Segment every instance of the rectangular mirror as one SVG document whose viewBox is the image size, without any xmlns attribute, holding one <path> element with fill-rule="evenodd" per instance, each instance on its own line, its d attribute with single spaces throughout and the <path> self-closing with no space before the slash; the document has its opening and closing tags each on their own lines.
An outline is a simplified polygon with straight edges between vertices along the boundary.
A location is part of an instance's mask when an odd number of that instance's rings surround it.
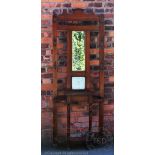
<svg viewBox="0 0 155 155">
<path fill-rule="evenodd" d="M 83 31 L 72 31 L 72 71 L 85 71 L 85 32 Z"/>
<path fill-rule="evenodd" d="M 72 77 L 72 89 L 75 90 L 84 90 L 85 88 L 85 77 Z"/>
</svg>

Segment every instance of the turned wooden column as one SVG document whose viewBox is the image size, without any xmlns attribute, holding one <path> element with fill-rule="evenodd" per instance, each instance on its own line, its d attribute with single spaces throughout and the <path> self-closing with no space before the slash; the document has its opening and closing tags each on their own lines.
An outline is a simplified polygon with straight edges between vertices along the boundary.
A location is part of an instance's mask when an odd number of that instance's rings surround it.
<svg viewBox="0 0 155 155">
<path fill-rule="evenodd" d="M 56 141 L 57 135 L 57 110 L 56 103 L 54 100 L 53 103 L 54 101 L 53 106 L 53 144 L 56 144 L 58 142 Z"/>
<path fill-rule="evenodd" d="M 68 94 L 67 99 L 67 146 L 70 147 L 70 100 L 71 102 L 70 97 Z"/>
<path fill-rule="evenodd" d="M 92 128 L 92 95 L 89 94 L 88 98 L 89 110 L 89 132 L 91 132 Z"/>
</svg>

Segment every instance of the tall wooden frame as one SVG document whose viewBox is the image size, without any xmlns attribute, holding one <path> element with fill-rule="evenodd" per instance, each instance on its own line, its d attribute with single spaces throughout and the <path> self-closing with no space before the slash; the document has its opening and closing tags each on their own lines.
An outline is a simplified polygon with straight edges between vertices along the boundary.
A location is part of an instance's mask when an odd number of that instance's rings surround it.
<svg viewBox="0 0 155 155">
<path fill-rule="evenodd" d="M 77 10 L 71 14 L 67 14 L 66 12 L 61 15 L 54 16 L 53 19 L 53 58 L 54 72 L 53 76 L 54 80 L 53 79 L 54 84 L 54 88 L 53 90 L 54 96 L 57 96 L 57 59 L 56 40 L 57 30 L 64 30 L 68 32 L 67 35 L 67 79 L 66 90 L 63 91 L 71 90 L 71 78 L 73 75 L 76 76 L 85 76 L 87 82 L 86 83 L 86 91 L 90 91 L 90 84 L 91 86 L 90 79 L 90 31 L 99 31 L 99 63 L 100 67 L 99 76 L 99 95 L 100 99 L 99 110 L 99 127 L 101 131 L 103 127 L 103 119 L 104 89 L 104 71 L 103 67 L 104 53 L 104 28 L 103 19 L 104 17 L 102 15 L 98 16 L 92 13 L 86 14 L 88 13 L 84 13 L 79 10 Z M 86 34 L 86 50 L 85 48 L 86 56 L 85 54 L 86 61 L 85 65 L 86 69 L 85 72 L 73 72 L 72 69 L 72 43 L 71 45 L 72 39 L 72 31 L 84 31 Z M 64 21 L 90 21 L 94 21 L 100 23 L 96 25 L 62 25 L 58 23 Z M 67 105 L 67 112 L 68 110 L 67 119 L 67 136 L 68 142 L 69 144 L 70 134 L 70 105 L 70 97 L 68 97 L 66 101 L 68 102 Z M 91 131 L 92 121 L 92 119 L 91 112 L 89 111 L 89 131 Z M 93 94 L 91 95 L 89 94 L 89 109 L 90 111 L 91 109 L 91 105 L 93 101 Z M 56 120 L 53 115 L 53 121 L 54 119 L 53 125 L 56 130 Z M 53 114 L 55 114 L 57 109 L 53 108 L 54 110 Z M 56 136 L 56 132 L 53 132 L 53 135 Z"/>
</svg>

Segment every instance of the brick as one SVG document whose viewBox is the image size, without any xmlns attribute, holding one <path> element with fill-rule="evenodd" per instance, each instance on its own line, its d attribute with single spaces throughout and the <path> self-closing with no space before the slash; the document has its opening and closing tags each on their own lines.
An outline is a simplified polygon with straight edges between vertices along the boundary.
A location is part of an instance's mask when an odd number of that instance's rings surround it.
<svg viewBox="0 0 155 155">
<path fill-rule="evenodd" d="M 114 98 L 108 100 L 108 104 L 114 104 Z"/>
<path fill-rule="evenodd" d="M 52 15 L 46 14 L 42 14 L 41 17 L 42 20 L 52 20 Z"/>
<path fill-rule="evenodd" d="M 109 82 L 114 82 L 114 76 L 110 76 L 109 78 Z"/>
<path fill-rule="evenodd" d="M 106 3 L 106 7 L 113 7 L 115 5 L 112 3 Z"/>
<path fill-rule="evenodd" d="M 94 0 L 82 0 L 85 1 L 96 1 Z"/>
<path fill-rule="evenodd" d="M 104 14 L 104 18 L 113 18 L 115 16 L 112 14 Z"/>
<path fill-rule="evenodd" d="M 99 60 L 91 60 L 90 63 L 90 65 L 99 65 Z"/>
<path fill-rule="evenodd" d="M 114 48 L 110 48 L 108 49 L 104 49 L 104 53 L 114 53 Z"/>
<path fill-rule="evenodd" d="M 99 72 L 93 72 L 92 74 L 91 72 L 91 77 L 99 77 Z"/>
<path fill-rule="evenodd" d="M 41 3 L 41 7 L 46 7 L 46 8 L 50 7 L 50 4 L 48 3 Z"/>
<path fill-rule="evenodd" d="M 57 3 L 53 2 L 54 3 L 50 2 L 49 5 L 50 9 L 51 8 L 57 7 L 56 6 Z"/>
<path fill-rule="evenodd" d="M 46 108 L 48 104 L 46 101 L 47 100 L 42 100 L 41 105 L 42 108 Z"/>
<path fill-rule="evenodd" d="M 90 114 L 87 112 L 71 112 L 71 116 L 72 118 L 76 117 L 74 118 L 84 116 L 88 116 Z"/>
<path fill-rule="evenodd" d="M 52 42 L 52 38 L 43 37 L 45 38 L 41 38 L 41 43 L 51 43 Z"/>
<path fill-rule="evenodd" d="M 57 108 L 57 113 L 64 112 L 66 115 L 67 110 L 67 106 L 61 106 Z"/>
<path fill-rule="evenodd" d="M 105 9 L 105 13 L 113 13 L 114 11 L 114 9 L 112 8 L 108 9 Z"/>
<path fill-rule="evenodd" d="M 112 92 L 112 88 L 106 87 L 105 88 L 105 92 L 107 93 L 111 93 Z"/>
<path fill-rule="evenodd" d="M 95 11 L 97 14 L 101 14 L 104 13 L 104 9 L 95 9 Z"/>
<path fill-rule="evenodd" d="M 99 53 L 99 49 L 94 49 L 89 52 L 92 54 L 98 54 Z"/>
<path fill-rule="evenodd" d="M 73 132 L 77 130 L 77 129 L 84 128 L 88 128 L 89 127 L 89 123 L 88 122 L 80 123 L 82 122 L 78 123 L 80 122 L 74 122 L 76 123 L 72 123 L 71 128 L 71 132 Z"/>
<path fill-rule="evenodd" d="M 113 24 L 113 21 L 109 19 L 108 21 L 108 19 L 104 21 L 105 26 L 107 24 L 108 25 Z"/>
<path fill-rule="evenodd" d="M 114 105 L 112 104 L 110 105 L 104 105 L 104 110 L 107 111 L 113 111 L 114 107 Z"/>
<path fill-rule="evenodd" d="M 94 5 L 94 3 L 90 3 L 89 2 L 88 7 L 93 7 Z"/>
<path fill-rule="evenodd" d="M 90 66 L 90 69 L 95 71 L 99 70 L 100 67 L 98 66 Z"/>
<path fill-rule="evenodd" d="M 108 73 L 109 77 L 110 76 L 114 75 L 114 72 L 110 70 Z"/>
<path fill-rule="evenodd" d="M 51 55 L 51 50 L 46 50 L 46 55 Z"/>
<path fill-rule="evenodd" d="M 110 31 L 109 34 L 109 36 L 113 37 L 114 35 L 114 31 Z"/>
<path fill-rule="evenodd" d="M 58 67 L 58 72 L 64 73 L 67 72 L 67 68 L 65 67 L 60 67 L 59 69 Z"/>
<path fill-rule="evenodd" d="M 42 32 L 47 31 L 51 31 L 51 27 L 44 27 L 46 28 L 42 27 L 41 30 Z"/>
<path fill-rule="evenodd" d="M 50 20 L 41 20 L 41 24 L 44 25 L 50 25 Z"/>
<path fill-rule="evenodd" d="M 87 6 L 92 7 L 102 7 L 102 3 L 89 3 L 89 5 Z"/>
<path fill-rule="evenodd" d="M 62 7 L 71 7 L 71 3 L 66 3 L 62 5 L 64 6 Z"/>
<path fill-rule="evenodd" d="M 44 37 L 48 37 L 48 35 L 49 37 L 48 32 L 43 32 Z"/>
<path fill-rule="evenodd" d="M 89 121 L 89 117 L 79 117 L 78 120 L 78 122 L 88 122 Z"/>
<path fill-rule="evenodd" d="M 48 48 L 49 46 L 49 44 L 41 44 L 41 48 Z"/>
<path fill-rule="evenodd" d="M 46 95 L 46 91 L 41 91 L 41 95 Z"/>
<path fill-rule="evenodd" d="M 62 79 L 58 79 L 57 82 L 59 84 L 63 83 L 63 80 Z"/>
<path fill-rule="evenodd" d="M 44 61 L 48 61 L 46 62 L 50 61 L 50 58 L 52 57 L 48 56 L 44 56 Z"/>
<path fill-rule="evenodd" d="M 53 12 L 54 16 L 55 14 L 58 15 L 62 12 L 61 11 L 60 9 L 57 9 L 53 10 Z"/>
<path fill-rule="evenodd" d="M 43 63 L 44 58 L 43 60 L 43 56 L 41 56 L 41 60 Z"/>
<path fill-rule="evenodd" d="M 41 10 L 42 14 L 49 14 L 50 10 L 49 12 L 49 8 L 42 7 Z"/>
<path fill-rule="evenodd" d="M 47 72 L 53 72 L 53 66 L 52 68 L 53 65 L 49 66 L 48 65 Z"/>
<path fill-rule="evenodd" d="M 57 7 L 61 7 L 61 4 L 59 3 L 55 6 Z"/>
<path fill-rule="evenodd" d="M 113 94 L 109 93 L 106 94 L 105 92 L 104 97 L 107 98 L 113 98 Z"/>
<path fill-rule="evenodd" d="M 41 2 L 48 2 L 50 0 L 41 0 Z"/>
<path fill-rule="evenodd" d="M 102 7 L 102 3 L 94 3 L 94 6 L 97 7 Z"/>
<path fill-rule="evenodd" d="M 46 69 L 45 68 L 41 68 L 41 73 L 47 72 L 46 71 Z"/>
<path fill-rule="evenodd" d="M 52 78 L 53 76 L 53 74 L 50 73 L 42 75 L 42 78 Z"/>
<path fill-rule="evenodd" d="M 47 0 L 50 2 L 65 2 L 67 0 Z"/>
<path fill-rule="evenodd" d="M 95 60 L 96 58 L 96 54 L 91 54 L 90 56 L 90 60 Z"/>
<path fill-rule="evenodd" d="M 51 84 L 51 79 L 45 78 L 43 78 L 42 81 L 43 84 Z"/>
<path fill-rule="evenodd" d="M 57 78 L 59 79 L 63 78 L 62 79 L 67 77 L 67 73 L 58 73 Z"/>
<path fill-rule="evenodd" d="M 75 2 L 80 2 L 82 0 L 70 0 L 68 1 Z"/>
<path fill-rule="evenodd" d="M 64 45 L 65 44 L 60 43 L 58 44 L 57 45 L 57 49 L 63 49 Z"/>
<path fill-rule="evenodd" d="M 86 8 L 87 7 L 87 3 L 81 2 L 77 2 L 79 3 L 73 3 L 71 4 L 72 8 Z"/>
<path fill-rule="evenodd" d="M 41 49 L 43 50 L 41 50 L 41 55 L 45 55 L 46 54 L 46 50 Z"/>
<path fill-rule="evenodd" d="M 86 13 L 93 13 L 93 9 L 91 8 L 87 8 L 83 11 Z"/>
<path fill-rule="evenodd" d="M 82 111 L 80 112 L 84 111 L 87 111 L 88 109 L 88 107 L 86 106 L 72 106 L 71 109 L 71 111 L 75 111 L 73 112 L 78 111 Z"/>
<path fill-rule="evenodd" d="M 43 91 L 47 90 L 45 91 L 49 90 L 52 91 L 53 89 L 53 84 L 42 84 L 41 86 L 41 90 L 45 90 Z"/>
</svg>

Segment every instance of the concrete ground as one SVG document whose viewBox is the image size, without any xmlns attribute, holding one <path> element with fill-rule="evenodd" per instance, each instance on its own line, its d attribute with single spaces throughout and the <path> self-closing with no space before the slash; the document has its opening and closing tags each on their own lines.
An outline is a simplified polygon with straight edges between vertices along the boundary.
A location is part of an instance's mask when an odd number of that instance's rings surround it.
<svg viewBox="0 0 155 155">
<path fill-rule="evenodd" d="M 54 148 L 46 149 L 42 149 L 42 154 L 40 155 L 114 155 L 114 147 L 110 147 L 106 148 L 96 148 L 87 150 L 86 148 L 76 149 L 68 149 L 70 150 L 64 149 L 58 149 Z"/>
</svg>

